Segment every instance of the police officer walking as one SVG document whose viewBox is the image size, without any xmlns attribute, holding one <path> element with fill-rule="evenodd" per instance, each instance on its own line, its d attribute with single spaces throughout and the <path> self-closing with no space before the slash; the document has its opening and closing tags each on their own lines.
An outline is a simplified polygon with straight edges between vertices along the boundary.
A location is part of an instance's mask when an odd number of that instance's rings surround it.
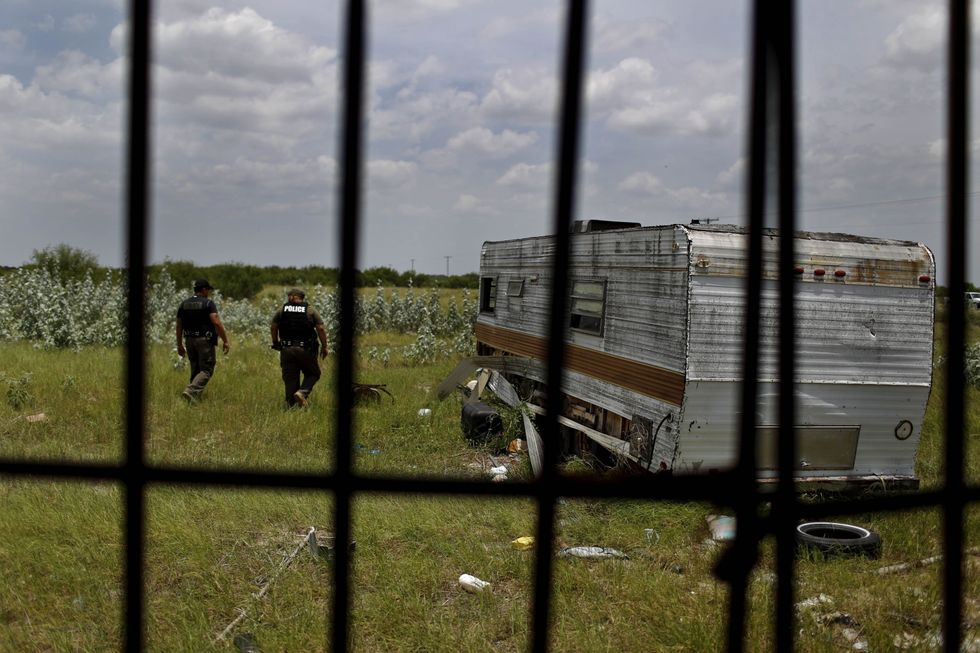
<svg viewBox="0 0 980 653">
<path fill-rule="evenodd" d="M 190 382 L 182 393 L 182 397 L 189 402 L 199 399 L 204 388 L 214 373 L 216 360 L 215 347 L 218 337 L 223 341 L 223 353 L 228 354 L 230 346 L 227 335 L 214 303 L 209 297 L 212 287 L 206 279 L 199 279 L 194 282 L 194 295 L 181 302 L 177 312 L 176 329 L 177 352 L 180 357 L 187 355 L 191 365 Z"/>
<path fill-rule="evenodd" d="M 287 407 L 307 405 L 309 396 L 321 373 L 317 359 L 318 349 L 320 359 L 327 358 L 327 337 L 322 318 L 305 300 L 305 292 L 297 287 L 288 291 L 287 296 L 288 301 L 276 313 L 272 320 L 271 327 L 272 348 L 280 351 L 280 363 Z"/>
</svg>

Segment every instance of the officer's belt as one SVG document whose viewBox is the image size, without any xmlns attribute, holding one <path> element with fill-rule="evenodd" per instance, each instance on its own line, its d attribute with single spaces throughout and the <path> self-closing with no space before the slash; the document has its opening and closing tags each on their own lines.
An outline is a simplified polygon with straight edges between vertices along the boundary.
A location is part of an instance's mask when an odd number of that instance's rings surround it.
<svg viewBox="0 0 980 653">
<path fill-rule="evenodd" d="M 211 337 L 213 332 L 207 331 L 184 331 L 183 334 L 185 338 L 196 337 Z"/>
<path fill-rule="evenodd" d="M 300 347 L 304 348 L 308 345 L 312 345 L 314 343 L 300 340 L 280 340 L 282 346 L 287 347 Z"/>
</svg>

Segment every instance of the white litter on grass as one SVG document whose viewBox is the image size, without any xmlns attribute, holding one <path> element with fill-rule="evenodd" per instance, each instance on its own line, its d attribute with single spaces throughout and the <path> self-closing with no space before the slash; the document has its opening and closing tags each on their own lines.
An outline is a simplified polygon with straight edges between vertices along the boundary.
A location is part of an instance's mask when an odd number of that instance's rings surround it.
<svg viewBox="0 0 980 653">
<path fill-rule="evenodd" d="M 462 574 L 458 580 L 459 584 L 468 592 L 473 593 L 480 593 L 491 588 L 489 583 L 469 574 Z"/>
<path fill-rule="evenodd" d="M 799 610 L 812 609 L 822 604 L 825 605 L 832 605 L 834 602 L 833 598 L 822 593 L 818 595 L 801 601 L 796 604 L 796 608 Z"/>
<path fill-rule="evenodd" d="M 25 420 L 30 423 L 35 423 L 47 421 L 47 416 L 44 412 L 33 415 L 29 415 L 25 417 Z"/>
<path fill-rule="evenodd" d="M 587 546 L 580 546 L 578 547 L 568 547 L 560 549 L 558 553 L 559 556 L 567 556 L 583 558 L 615 558 L 628 559 L 628 555 L 617 549 L 609 547 Z"/>
<path fill-rule="evenodd" d="M 495 466 L 490 469 L 489 472 L 492 475 L 498 475 L 502 474 L 506 475 L 509 469 L 504 465 L 498 465 L 500 466 Z"/>
<path fill-rule="evenodd" d="M 418 417 L 422 418 L 426 418 L 431 416 L 431 409 L 427 408 L 421 408 L 418 412 Z"/>
</svg>

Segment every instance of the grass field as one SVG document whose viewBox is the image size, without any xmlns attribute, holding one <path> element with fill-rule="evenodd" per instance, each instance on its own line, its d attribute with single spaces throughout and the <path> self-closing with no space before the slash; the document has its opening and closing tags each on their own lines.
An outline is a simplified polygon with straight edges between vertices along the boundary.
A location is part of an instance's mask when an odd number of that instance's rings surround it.
<svg viewBox="0 0 980 653">
<path fill-rule="evenodd" d="M 153 486 L 148 490 L 147 643 L 150 651 L 236 650 L 230 641 L 214 644 L 212 639 L 244 609 L 248 614 L 235 632 L 250 632 L 263 651 L 325 651 L 330 607 L 331 565 L 303 551 L 287 568 L 277 571 L 311 525 L 328 532 L 332 522 L 330 496 L 316 493 Z M 511 548 L 512 539 L 534 532 L 534 508 L 530 501 L 364 495 L 354 499 L 353 642 L 356 651 L 521 651 L 527 649 L 534 553 Z M 557 546 L 602 545 L 626 551 L 629 560 L 556 559 L 552 643 L 555 651 L 710 651 L 723 649 L 727 593 L 711 572 L 721 549 L 706 542 L 708 505 L 564 500 L 558 506 Z M 110 484 L 38 481 L 0 478 L 0 651 L 114 651 L 121 643 L 122 580 L 121 490 Z M 242 345 L 223 358 L 201 404 L 187 407 L 178 398 L 188 373 L 174 368 L 172 351 L 160 345 L 150 352 L 147 456 L 152 463 L 322 472 L 331 468 L 334 374 L 329 361 L 309 409 L 285 412 L 276 354 L 259 345 Z M 90 347 L 77 352 L 37 350 L 24 343 L 0 344 L 7 395 L 0 398 L 0 453 L 5 456 L 93 461 L 122 460 L 122 357 L 118 350 Z M 822 612 L 845 611 L 871 651 L 894 650 L 895 637 L 916 637 L 918 651 L 941 624 L 940 564 L 889 576 L 874 573 L 880 566 L 922 559 L 940 552 L 941 516 L 936 509 L 848 518 L 880 532 L 885 546 L 881 560 L 800 558 L 798 598 L 829 595 L 834 603 Z M 396 399 L 355 410 L 355 465 L 363 473 L 486 477 L 490 451 L 469 448 L 459 433 L 459 400 L 435 401 L 434 388 L 455 363 L 449 359 L 422 368 L 363 362 L 357 377 L 364 383 L 385 383 Z M 752 585 L 749 651 L 772 650 L 773 549 L 768 541 Z M 941 482 L 941 382 L 937 373 L 916 470 L 927 488 Z M 840 651 L 848 646 L 843 625 L 821 624 L 800 613 L 798 651 Z M 965 619 L 972 635 L 980 626 L 980 558 L 968 556 L 965 569 Z M 972 482 L 979 481 L 977 390 L 970 390 L 968 466 Z M 490 581 L 493 592 L 473 596 L 456 584 L 462 572 Z M 412 337 L 376 334 L 362 340 L 363 346 L 408 344 Z M 968 516 L 969 545 L 980 545 L 980 510 Z M 527 477 L 527 461 L 515 460 L 510 478 Z M 427 420 L 417 416 L 423 406 L 433 409 Z M 253 596 L 271 581 L 264 599 Z"/>
</svg>

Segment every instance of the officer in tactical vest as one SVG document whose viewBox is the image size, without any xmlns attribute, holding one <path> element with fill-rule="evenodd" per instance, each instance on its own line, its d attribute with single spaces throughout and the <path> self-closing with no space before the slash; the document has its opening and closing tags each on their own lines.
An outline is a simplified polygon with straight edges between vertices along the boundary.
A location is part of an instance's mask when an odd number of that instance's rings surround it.
<svg viewBox="0 0 980 653">
<path fill-rule="evenodd" d="M 327 337 L 322 318 L 305 300 L 305 292 L 297 287 L 288 291 L 287 297 L 288 301 L 276 312 L 271 324 L 272 348 L 280 351 L 280 363 L 287 407 L 307 405 L 309 396 L 321 373 L 317 359 L 318 349 L 320 358 L 325 359 L 327 355 Z"/>
<path fill-rule="evenodd" d="M 230 346 L 227 335 L 214 303 L 209 297 L 212 287 L 206 279 L 199 279 L 194 282 L 194 295 L 181 302 L 177 312 L 176 329 L 177 352 L 180 357 L 187 356 L 191 366 L 190 381 L 181 396 L 189 402 L 198 400 L 204 388 L 214 373 L 216 360 L 215 347 L 218 337 L 223 341 L 223 353 L 228 354 Z"/>
</svg>

